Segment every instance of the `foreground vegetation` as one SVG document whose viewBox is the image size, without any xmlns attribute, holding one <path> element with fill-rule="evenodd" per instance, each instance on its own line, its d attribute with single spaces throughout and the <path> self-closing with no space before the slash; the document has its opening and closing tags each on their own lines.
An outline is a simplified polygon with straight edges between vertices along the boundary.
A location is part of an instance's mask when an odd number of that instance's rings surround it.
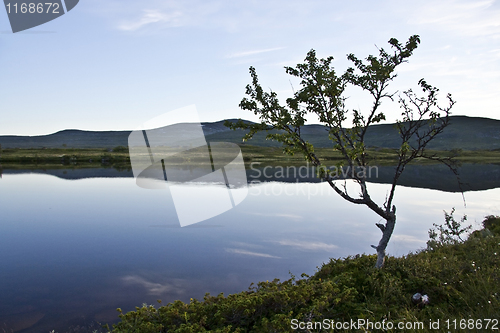
<svg viewBox="0 0 500 333">
<path fill-rule="evenodd" d="M 342 259 L 333 259 L 324 265 L 312 276 L 302 275 L 301 279 L 292 278 L 282 282 L 278 280 L 261 282 L 244 292 L 227 296 L 221 294 L 217 296 L 206 295 L 203 301 L 191 300 L 188 304 L 178 301 L 157 308 L 152 305 L 145 305 L 132 312 L 120 314 L 121 321 L 111 330 L 116 333 L 127 332 L 147 333 L 171 332 L 291 332 L 293 323 L 299 332 L 324 332 L 333 331 L 324 326 L 321 330 L 317 323 L 347 322 L 362 320 L 373 322 L 393 322 L 395 328 L 385 330 L 391 332 L 404 331 L 396 327 L 400 321 L 407 325 L 416 325 L 421 322 L 424 329 L 411 329 L 407 331 L 438 332 L 476 330 L 480 319 L 482 326 L 478 331 L 494 331 L 500 329 L 500 323 L 489 321 L 489 329 L 485 330 L 486 319 L 499 320 L 500 298 L 500 217 L 488 216 L 483 223 L 484 228 L 471 234 L 466 241 L 461 241 L 468 229 L 461 226 L 466 220 L 454 221 L 453 212 L 445 215 L 445 224 L 430 231 L 428 249 L 399 258 L 389 257 L 383 269 L 374 268 L 376 255 L 359 255 Z M 416 293 L 427 294 L 430 300 L 429 304 L 414 304 L 411 297 Z M 364 327 L 356 326 L 334 331 L 380 331 L 376 329 L 367 329 L 367 323 Z M 307 321 L 317 324 L 308 328 Z M 434 323 L 434 329 L 429 328 L 430 322 Z M 439 319 L 439 329 L 435 329 Z"/>
</svg>

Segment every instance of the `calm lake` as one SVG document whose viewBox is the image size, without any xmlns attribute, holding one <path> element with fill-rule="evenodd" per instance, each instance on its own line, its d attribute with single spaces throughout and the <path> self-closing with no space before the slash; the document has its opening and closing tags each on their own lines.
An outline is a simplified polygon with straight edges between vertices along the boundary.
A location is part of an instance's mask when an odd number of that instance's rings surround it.
<svg viewBox="0 0 500 333">
<path fill-rule="evenodd" d="M 169 190 L 149 190 L 138 187 L 130 175 L 107 169 L 98 170 L 4 171 L 0 183 L 0 326 L 6 332 L 59 332 L 94 322 L 116 322 L 118 306 L 127 312 L 144 303 L 155 304 L 159 298 L 165 303 L 178 299 L 203 298 L 203 294 L 236 293 L 247 289 L 253 281 L 291 278 L 291 274 L 300 277 L 301 273 L 313 274 L 322 263 L 334 258 L 363 253 L 374 253 L 369 245 L 378 243 L 380 232 L 374 224 L 382 220 L 368 209 L 345 202 L 325 183 L 273 181 L 249 185 L 247 198 L 233 209 L 201 223 L 181 228 Z M 489 180 L 495 184 L 465 193 L 466 208 L 461 193 L 405 186 L 398 186 L 395 202 L 398 214 L 396 229 L 388 248 L 389 254 L 399 256 L 425 247 L 428 229 L 435 223 L 444 223 L 443 211 L 456 207 L 456 219 L 467 213 L 469 222 L 477 228 L 485 215 L 500 215 L 500 195 L 498 165 L 494 176 L 481 176 L 487 186 Z M 383 202 L 389 186 L 385 184 L 371 183 L 369 189 L 376 202 Z"/>
</svg>

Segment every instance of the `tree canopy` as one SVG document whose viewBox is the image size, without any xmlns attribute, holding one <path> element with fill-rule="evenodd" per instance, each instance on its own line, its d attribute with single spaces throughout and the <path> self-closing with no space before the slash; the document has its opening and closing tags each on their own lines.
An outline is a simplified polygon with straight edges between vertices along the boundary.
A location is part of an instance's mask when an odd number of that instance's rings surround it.
<svg viewBox="0 0 500 333">
<path fill-rule="evenodd" d="M 396 208 L 393 204 L 396 186 L 399 178 L 407 165 L 417 158 L 431 159 L 444 163 L 457 175 L 456 166 L 451 158 L 441 158 L 427 150 L 428 144 L 449 125 L 450 110 L 455 103 L 450 94 L 446 95 L 447 103 L 442 107 L 438 102 L 439 89 L 427 83 L 426 79 L 419 79 L 418 84 L 422 92 L 421 96 L 409 88 L 401 93 L 388 91 L 389 85 L 397 75 L 396 70 L 399 65 L 408 61 L 420 42 L 420 37 L 414 34 L 404 44 L 393 38 L 389 40 L 390 52 L 380 47 L 377 56 L 370 55 L 364 59 L 360 59 L 353 54 L 346 55 L 353 65 L 339 75 L 332 65 L 333 57 L 317 59 L 316 50 L 309 51 L 303 63 L 293 67 L 285 67 L 286 73 L 300 79 L 300 89 L 287 99 L 285 104 L 281 104 L 275 91 L 265 92 L 259 82 L 255 67 L 250 67 L 251 83 L 246 86 L 246 96 L 240 103 L 241 108 L 252 112 L 259 117 L 260 123 L 251 123 L 240 120 L 236 122 L 225 122 L 230 128 L 248 130 L 242 140 L 250 140 L 257 132 L 268 131 L 267 138 L 281 142 L 285 154 L 302 153 L 307 161 L 319 169 L 318 176 L 330 184 L 333 190 L 346 200 L 354 204 L 365 205 L 385 220 L 386 224 L 376 223 L 377 227 L 382 231 L 382 238 L 377 246 L 372 245 L 378 252 L 377 268 L 383 266 L 385 251 L 396 222 Z M 352 172 L 353 181 L 360 186 L 360 194 L 356 197 L 347 192 L 347 187 L 338 183 L 338 175 L 327 168 L 320 156 L 317 156 L 313 145 L 303 138 L 301 130 L 306 123 L 308 114 L 316 115 L 318 121 L 326 127 L 326 134 L 332 142 L 332 148 L 340 152 L 343 158 L 337 165 L 337 171 L 343 167 L 354 170 L 366 168 L 368 164 L 365 137 L 369 127 L 386 119 L 386 115 L 381 109 L 382 101 L 398 102 L 401 112 L 401 116 L 396 125 L 401 141 L 398 157 L 389 194 L 383 204 L 378 204 L 370 197 L 367 186 L 366 172 Z M 346 106 L 346 89 L 349 85 L 360 88 L 370 96 L 372 104 L 368 110 L 350 109 Z"/>
</svg>

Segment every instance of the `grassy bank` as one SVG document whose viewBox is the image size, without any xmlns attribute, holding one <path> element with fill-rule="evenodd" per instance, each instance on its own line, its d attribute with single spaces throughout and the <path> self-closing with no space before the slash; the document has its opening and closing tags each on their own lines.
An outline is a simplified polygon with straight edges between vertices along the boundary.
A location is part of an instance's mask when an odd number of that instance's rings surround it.
<svg viewBox="0 0 500 333">
<path fill-rule="evenodd" d="M 336 322 L 349 323 L 349 329 L 337 329 L 334 331 L 364 332 L 384 330 L 370 329 L 368 321 L 375 325 L 384 322 L 388 328 L 391 322 L 395 327 L 384 331 L 399 332 L 406 330 L 398 328 L 399 323 L 412 326 L 408 331 L 428 332 L 475 331 L 479 324 L 483 327 L 476 331 L 498 331 L 500 316 L 500 217 L 489 217 L 483 222 L 485 229 L 475 232 L 464 242 L 457 240 L 453 233 L 447 235 L 446 228 L 440 230 L 440 235 L 428 243 L 428 249 L 399 258 L 388 257 L 384 269 L 374 269 L 375 255 L 359 255 L 342 259 L 333 259 L 324 265 L 311 277 L 304 275 L 299 279 L 293 278 L 282 282 L 278 280 L 262 282 L 239 294 L 214 296 L 206 295 L 203 301 L 191 300 L 188 304 L 178 301 L 162 306 L 145 305 L 135 311 L 119 315 L 122 321 L 115 325 L 113 331 L 117 333 L 128 332 L 146 333 L 173 332 L 291 332 L 293 325 L 300 332 L 329 332 L 328 325 Z M 414 304 L 411 297 L 416 293 L 429 295 L 429 304 Z M 365 326 L 351 326 L 352 322 L 358 324 L 365 320 Z M 439 329 L 430 329 L 431 322 L 436 327 L 439 319 Z"/>
<path fill-rule="evenodd" d="M 130 160 L 128 148 L 119 146 L 112 149 L 95 148 L 87 149 L 63 148 L 31 149 L 16 148 L 12 149 L 1 149 L 0 154 L 0 162 L 4 168 L 19 168 L 32 165 L 49 166 L 71 165 L 77 167 L 97 167 L 101 165 L 120 165 L 124 168 L 130 168 Z M 264 147 L 242 144 L 241 147 L 245 163 L 248 165 L 253 162 L 258 162 L 264 165 L 276 166 L 303 165 L 305 161 L 301 155 L 289 156 L 283 155 L 281 148 L 273 147 Z M 437 156 L 444 157 L 456 156 L 456 159 L 463 163 L 500 163 L 500 150 L 472 151 L 452 150 L 454 151 L 433 151 Z M 394 165 L 397 160 L 397 150 L 386 148 L 369 148 L 366 153 L 371 165 Z M 320 148 L 315 150 L 327 166 L 333 165 L 338 161 L 342 160 L 340 153 L 331 149 Z M 415 162 L 422 164 L 432 164 L 437 162 L 422 159 Z M 190 164 L 201 162 L 189 159 Z"/>
<path fill-rule="evenodd" d="M 11 165 L 83 165 L 89 166 L 94 165 L 119 164 L 126 164 L 130 165 L 130 160 L 127 147 L 117 147 L 113 149 L 84 149 L 62 148 L 32 149 L 24 149 L 20 148 L 10 149 L 2 149 L 0 152 L 0 162 L 5 167 Z"/>
<path fill-rule="evenodd" d="M 305 163 L 302 155 L 288 156 L 284 155 L 281 148 L 273 147 L 262 147 L 246 145 L 241 145 L 242 150 L 246 163 L 255 162 L 260 162 L 266 165 L 301 165 Z M 440 157 L 455 157 L 458 162 L 465 163 L 500 163 L 500 150 L 452 150 L 450 151 L 428 150 L 428 154 L 434 154 Z M 366 154 L 370 165 L 395 165 L 398 159 L 397 150 L 389 148 L 368 148 Z M 343 160 L 340 152 L 325 148 L 318 148 L 314 150 L 323 162 L 328 166 L 335 164 L 335 162 Z M 436 164 L 437 162 L 425 159 L 417 159 L 414 163 L 425 164 Z"/>
</svg>

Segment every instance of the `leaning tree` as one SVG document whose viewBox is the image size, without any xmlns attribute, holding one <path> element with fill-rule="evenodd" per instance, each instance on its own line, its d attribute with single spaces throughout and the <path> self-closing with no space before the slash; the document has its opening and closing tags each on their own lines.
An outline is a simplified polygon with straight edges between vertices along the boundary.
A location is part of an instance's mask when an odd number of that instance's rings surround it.
<svg viewBox="0 0 500 333">
<path fill-rule="evenodd" d="M 320 170 L 318 176 L 328 183 L 334 191 L 344 199 L 354 204 L 365 205 L 386 221 L 376 224 L 383 234 L 378 245 L 371 245 L 377 252 L 376 268 L 382 267 L 385 259 L 386 249 L 396 223 L 396 208 L 393 202 L 397 183 L 406 166 L 416 158 L 426 158 L 445 163 L 456 175 L 456 168 L 451 159 L 438 157 L 427 150 L 429 143 L 450 124 L 450 110 L 455 103 L 450 94 L 447 95 L 447 106 L 440 106 L 437 99 L 438 89 L 430 85 L 422 78 L 418 83 L 424 94 L 420 96 L 410 89 L 400 93 L 387 91 L 389 86 L 396 76 L 396 68 L 410 57 L 420 42 L 419 35 L 413 35 L 404 45 L 394 38 L 389 40 L 391 50 L 378 49 L 378 56 L 371 55 L 362 60 L 351 54 L 346 57 L 354 64 L 341 75 L 337 75 L 332 65 L 333 57 L 318 59 L 314 50 L 309 51 L 303 63 L 293 67 L 285 67 L 287 73 L 300 79 L 300 89 L 282 105 L 276 93 L 264 91 L 259 82 L 255 67 L 250 67 L 252 83 L 246 86 L 246 97 L 239 103 L 242 109 L 252 111 L 259 117 L 261 123 L 251 123 L 240 120 L 226 123 L 230 128 L 247 130 L 244 140 L 250 139 L 258 132 L 267 131 L 267 138 L 282 143 L 284 153 L 292 155 L 299 152 L 304 154 L 305 159 Z M 385 119 L 385 114 L 380 110 L 383 100 L 398 102 L 401 110 L 401 119 L 394 124 L 399 134 L 400 142 L 390 190 L 383 204 L 376 203 L 370 196 L 367 185 L 367 172 L 350 172 L 352 179 L 360 188 L 359 196 L 350 195 L 345 184 L 338 184 L 338 175 L 327 168 L 311 143 L 305 140 L 301 131 L 306 122 L 306 115 L 311 114 L 316 115 L 320 123 L 324 125 L 334 150 L 338 150 L 343 158 L 335 167 L 354 170 L 365 169 L 368 164 L 366 138 L 369 127 Z M 373 102 L 370 108 L 364 112 L 346 107 L 345 89 L 349 86 L 359 87 L 369 95 Z M 352 120 L 352 125 L 346 125 L 348 118 Z"/>
</svg>

